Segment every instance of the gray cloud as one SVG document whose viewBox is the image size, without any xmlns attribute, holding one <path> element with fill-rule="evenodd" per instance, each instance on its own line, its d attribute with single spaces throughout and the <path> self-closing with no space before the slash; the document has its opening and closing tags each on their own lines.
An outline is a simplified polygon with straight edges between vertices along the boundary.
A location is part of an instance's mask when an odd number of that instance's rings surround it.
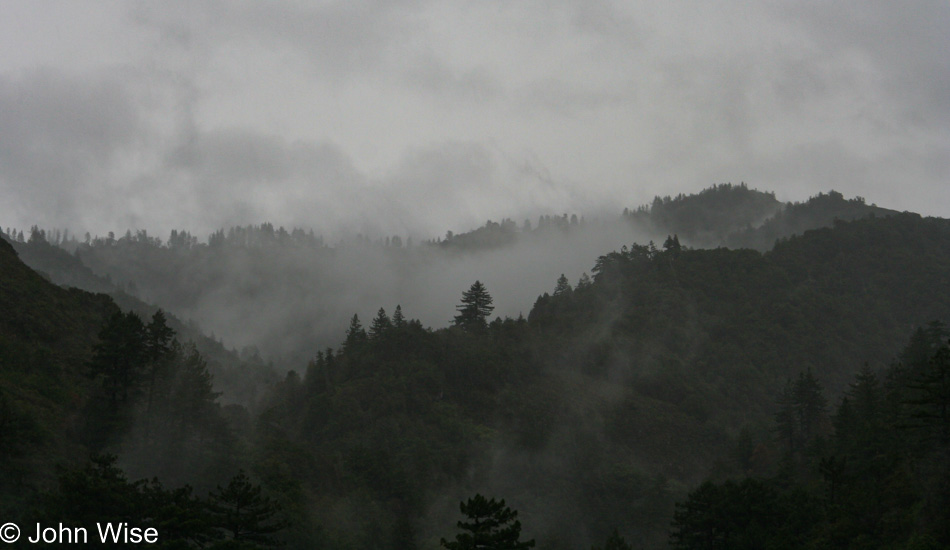
<svg viewBox="0 0 950 550">
<path fill-rule="evenodd" d="M 7 205 L 18 209 L 19 221 L 33 216 L 39 224 L 53 225 L 82 223 L 82 209 L 98 198 L 89 196 L 87 185 L 96 180 L 105 181 L 113 164 L 121 162 L 121 155 L 136 148 L 141 125 L 137 110 L 121 84 L 112 78 L 100 76 L 77 78 L 52 70 L 36 70 L 14 77 L 0 74 L 0 188 L 5 196 L 12 199 Z"/>
<path fill-rule="evenodd" d="M 848 4 L 830 3 L 822 6 L 823 10 L 810 10 L 800 4 L 791 4 L 782 12 L 790 14 L 829 55 L 855 55 L 867 63 L 867 68 L 880 82 L 890 104 L 905 123 L 946 126 L 950 112 L 950 61 L 946 53 L 950 47 L 950 36 L 946 31 L 950 22 L 950 4 L 937 1 L 923 1 L 904 4 L 876 0 L 862 5 L 860 10 L 848 9 Z"/>
<path fill-rule="evenodd" d="M 414 66 L 409 67 L 406 72 L 405 79 L 410 86 L 417 87 L 421 90 L 439 96 L 447 96 L 455 101 L 480 102 L 492 100 L 505 93 L 503 88 L 489 73 L 486 69 L 478 67 L 461 71 L 453 69 L 433 55 L 426 54 L 419 57 Z"/>
<path fill-rule="evenodd" d="M 947 215 L 950 144 L 950 39 L 944 31 L 950 20 L 945 2 L 865 3 L 859 11 L 844 4 L 690 5 L 562 0 L 554 3 L 364 2 L 200 2 L 90 4 L 82 16 L 37 11 L 24 2 L 0 26 L 0 160 L 1 218 L 6 225 L 79 226 L 99 233 L 134 225 L 160 233 L 174 227 L 204 232 L 219 226 L 265 221 L 338 232 L 419 233 L 429 237 L 482 224 L 485 219 L 636 206 L 656 194 L 691 192 L 719 181 L 743 181 L 799 200 L 832 187 L 890 207 Z M 56 35 L 70 15 L 68 43 Z"/>
<path fill-rule="evenodd" d="M 163 39 L 172 44 L 192 50 L 199 48 L 218 50 L 257 48 L 268 50 L 289 48 L 304 55 L 316 74 L 326 71 L 343 74 L 377 68 L 385 62 L 393 49 L 399 49 L 417 28 L 411 17 L 417 3 L 412 1 L 336 1 L 316 3 L 298 2 L 223 2 L 219 0 L 202 0 L 195 2 L 140 3 L 134 13 L 135 20 L 144 26 L 159 29 Z"/>
</svg>

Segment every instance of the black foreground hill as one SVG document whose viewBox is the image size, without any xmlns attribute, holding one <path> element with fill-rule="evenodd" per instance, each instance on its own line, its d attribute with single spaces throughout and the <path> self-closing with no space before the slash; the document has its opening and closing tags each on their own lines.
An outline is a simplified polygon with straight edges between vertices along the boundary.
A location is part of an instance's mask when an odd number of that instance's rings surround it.
<svg viewBox="0 0 950 550">
<path fill-rule="evenodd" d="M 81 424 L 79 413 L 91 386 L 81 369 L 91 357 L 93 344 L 104 320 L 119 310 L 109 297 L 72 289 L 63 289 L 52 284 L 22 263 L 9 243 L 0 238 L 0 375 L 0 491 L 4 495 L 2 512 L 8 512 L 18 502 L 17 495 L 24 495 L 52 476 L 54 464 L 71 456 L 83 455 L 82 447 L 78 445 Z"/>
<path fill-rule="evenodd" d="M 108 295 L 57 287 L 21 262 L 11 245 L 0 238 L 0 498 L 0 518 L 24 527 L 37 524 L 87 528 L 91 541 L 100 522 L 158 531 L 158 548 L 273 548 L 285 524 L 279 509 L 239 467 L 245 461 L 238 437 L 246 411 L 234 405 L 227 412 L 218 404 L 206 363 L 192 343 L 179 343 L 160 310 L 146 324 L 133 312 L 123 313 Z M 136 472 L 134 479 L 117 464 Z M 171 480 L 176 488 L 167 488 L 161 483 Z"/>
<path fill-rule="evenodd" d="M 208 364 L 209 369 L 215 379 L 217 389 L 227 392 L 227 401 L 251 407 L 260 397 L 259 389 L 273 382 L 277 378 L 271 364 L 266 364 L 256 349 L 250 348 L 241 353 L 227 347 L 216 338 L 207 336 L 200 327 L 191 322 L 184 322 L 167 309 L 167 305 L 148 303 L 136 296 L 134 284 L 123 285 L 114 282 L 109 275 L 98 275 L 89 268 L 78 253 L 71 254 L 63 248 L 47 241 L 46 232 L 34 227 L 30 236 L 20 241 L 13 240 L 5 243 L 11 245 L 21 261 L 49 281 L 60 287 L 72 288 L 108 296 L 122 311 L 131 311 L 143 319 L 148 319 L 159 309 L 163 309 L 170 328 L 174 330 L 180 340 L 194 342 L 196 347 Z M 0 235 L 0 240 L 11 239 L 11 235 Z"/>
</svg>

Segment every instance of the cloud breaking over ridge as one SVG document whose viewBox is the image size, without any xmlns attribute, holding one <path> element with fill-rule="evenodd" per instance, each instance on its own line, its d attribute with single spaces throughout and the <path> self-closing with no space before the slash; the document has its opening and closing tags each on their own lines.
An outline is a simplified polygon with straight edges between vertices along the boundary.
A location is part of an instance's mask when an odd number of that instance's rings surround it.
<svg viewBox="0 0 950 550">
<path fill-rule="evenodd" d="M 858 10 L 839 3 L 799 3 L 689 5 L 599 1 L 516 2 L 208 2 L 60 4 L 52 11 L 28 2 L 4 3 L 0 14 L 0 225 L 24 227 L 34 224 L 100 233 L 141 227 L 159 235 L 177 227 L 203 234 L 221 226 L 269 221 L 335 234 L 354 232 L 432 237 L 482 224 L 487 219 L 535 217 L 538 213 L 611 213 L 649 201 L 653 195 L 694 191 L 721 181 L 744 181 L 794 201 L 832 188 L 890 207 L 948 217 L 950 161 L 950 37 L 950 6 L 941 2 L 865 3 Z"/>
</svg>

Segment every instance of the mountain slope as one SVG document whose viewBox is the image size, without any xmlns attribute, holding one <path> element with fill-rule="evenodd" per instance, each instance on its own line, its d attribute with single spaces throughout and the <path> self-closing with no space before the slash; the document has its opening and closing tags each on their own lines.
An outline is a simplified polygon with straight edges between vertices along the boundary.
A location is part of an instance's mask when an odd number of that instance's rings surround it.
<svg viewBox="0 0 950 550">
<path fill-rule="evenodd" d="M 215 377 L 216 387 L 225 394 L 224 399 L 228 402 L 235 402 L 251 407 L 258 399 L 263 387 L 275 382 L 275 374 L 254 349 L 249 348 L 243 355 L 228 349 L 217 339 L 206 336 L 201 329 L 192 323 L 185 323 L 173 314 L 165 311 L 169 327 L 174 330 L 181 340 L 194 342 L 198 350 L 209 363 L 209 369 Z M 9 242 L 23 263 L 57 285 L 106 294 L 124 311 L 132 311 L 145 320 L 149 318 L 162 306 L 149 304 L 119 287 L 108 277 L 99 276 L 86 266 L 79 254 L 71 254 L 59 247 L 51 244 L 37 232 L 26 242 Z"/>
<path fill-rule="evenodd" d="M 808 230 L 831 226 L 837 220 L 854 220 L 874 215 L 880 217 L 897 214 L 896 211 L 866 204 L 863 198 L 846 199 L 838 192 L 821 193 L 801 203 L 780 203 L 773 194 L 751 189 L 745 185 L 719 184 L 708 188 L 696 194 L 658 197 L 649 205 L 644 205 L 633 211 L 625 210 L 623 217 L 636 226 L 650 228 L 655 232 L 678 235 L 685 244 L 697 247 L 727 246 L 731 248 L 752 248 L 763 252 L 771 249 L 777 240 L 800 234 Z"/>
<path fill-rule="evenodd" d="M 66 290 L 52 284 L 23 264 L 9 244 L 0 238 L 0 311 L 4 312 L 0 319 L 0 410 L 3 427 L 0 445 L 4 475 L 0 475 L 0 492 L 7 495 L 25 493 L 24 489 L 48 480 L 52 474 L 53 463 L 70 457 L 83 458 L 77 444 L 78 418 L 92 382 L 85 376 L 85 365 L 91 356 L 92 345 L 105 318 L 119 310 L 108 296 L 92 294 L 74 289 Z"/>
<path fill-rule="evenodd" d="M 534 298 L 546 288 L 551 273 L 564 273 L 575 281 L 600 253 L 631 242 L 661 241 L 675 233 L 685 245 L 713 247 L 724 245 L 769 250 L 778 238 L 845 219 L 890 213 L 857 200 L 846 200 L 838 193 L 817 196 L 802 204 L 784 205 L 773 195 L 740 185 L 722 184 L 696 194 L 662 198 L 620 218 L 593 221 L 567 215 L 541 216 L 535 225 L 504 220 L 434 242 L 412 245 L 397 236 L 373 243 L 364 237 L 330 247 L 311 233 L 296 229 L 289 231 L 267 223 L 214 232 L 205 244 L 185 232 L 173 231 L 166 243 L 139 230 L 118 238 L 98 238 L 50 245 L 39 230 L 33 231 L 28 243 L 15 243 L 25 261 L 57 283 L 97 291 L 108 291 L 121 306 L 149 316 L 148 307 L 131 298 L 130 293 L 160 306 L 172 315 L 195 320 L 237 348 L 256 347 L 283 371 L 306 361 L 315 345 L 330 345 L 353 313 L 368 316 L 385 300 L 410 305 L 414 315 L 434 326 L 444 326 L 459 283 L 469 272 L 491 285 L 499 299 L 499 313 L 514 315 L 528 310 Z M 203 339 L 199 330 L 180 324 L 174 327 L 186 338 L 195 340 L 208 358 L 222 364 L 233 361 Z"/>
<path fill-rule="evenodd" d="M 417 324 L 392 325 L 384 314 L 372 320 L 369 334 L 354 322 L 340 352 L 318 354 L 303 378 L 294 373 L 281 385 L 263 419 L 270 431 L 260 440 L 262 461 L 275 476 L 275 485 L 312 495 L 314 520 L 353 546 L 387 545 L 389 533 L 369 525 L 393 525 L 408 514 L 419 528 L 421 540 L 434 540 L 450 523 L 458 501 L 476 492 L 506 498 L 521 512 L 526 532 L 544 544 L 576 549 L 605 539 L 614 527 L 650 548 L 664 547 L 673 502 L 709 475 L 773 475 L 781 466 L 782 450 L 773 436 L 774 418 L 785 383 L 809 371 L 835 402 L 865 362 L 878 370 L 899 353 L 914 328 L 937 318 L 950 318 L 950 221 L 903 214 L 841 223 L 782 241 L 773 251 L 684 249 L 672 242 L 664 250 L 639 244 L 600 257 L 591 282 L 561 286 L 537 300 L 527 319 L 499 319 L 474 330 L 461 326 L 427 332 Z M 334 523 L 334 518 L 352 517 L 359 508 L 366 523 Z"/>
<path fill-rule="evenodd" d="M 679 238 L 693 246 L 714 247 L 723 244 L 730 235 L 738 231 L 758 226 L 772 216 L 781 211 L 784 205 L 776 199 L 774 193 L 768 193 L 748 188 L 744 183 L 739 185 L 725 184 L 714 185 L 696 194 L 658 197 L 649 205 L 645 205 L 633 211 L 625 210 L 624 217 L 633 224 L 650 227 L 661 233 L 677 234 Z"/>
<path fill-rule="evenodd" d="M 477 492 L 504 498 L 520 511 L 526 534 L 545 546 L 586 547 L 603 540 L 614 528 L 649 547 L 663 547 L 674 503 L 708 475 L 772 475 L 783 466 L 773 424 L 785 383 L 809 371 L 834 402 L 864 363 L 879 369 L 898 353 L 915 327 L 950 316 L 950 221 L 902 214 L 843 222 L 782 240 L 770 251 L 684 248 L 671 238 L 663 248 L 636 244 L 601 256 L 591 270 L 595 277 L 572 287 L 563 280 L 539 298 L 527 317 L 430 330 L 418 322 L 380 312 L 363 328 L 355 317 L 340 348 L 320 351 L 308 365 L 300 364 L 271 392 L 253 430 L 244 422 L 252 470 L 306 527 L 293 532 L 301 549 L 325 543 L 332 548 L 390 547 L 406 537 L 433 549 L 454 523 L 458 502 Z M 5 243 L 0 244 L 0 308 L 9 313 L 0 323 L 0 381 L 6 425 L 16 426 L 20 449 L 3 445 L 4 495 L 16 494 L 17 487 L 42 483 L 53 459 L 77 450 L 70 430 L 89 385 L 80 372 L 103 315 L 116 311 L 106 297 L 56 288 L 24 266 Z"/>
<path fill-rule="evenodd" d="M 764 251 L 770 249 L 777 240 L 800 234 L 808 230 L 832 226 L 836 220 L 848 221 L 873 216 L 882 217 L 897 214 L 895 211 L 868 204 L 861 198 L 845 199 L 842 194 L 832 191 L 826 194 L 820 193 L 803 203 L 790 203 L 759 226 L 738 231 L 727 236 L 723 243 L 728 246 L 753 248 Z"/>
</svg>

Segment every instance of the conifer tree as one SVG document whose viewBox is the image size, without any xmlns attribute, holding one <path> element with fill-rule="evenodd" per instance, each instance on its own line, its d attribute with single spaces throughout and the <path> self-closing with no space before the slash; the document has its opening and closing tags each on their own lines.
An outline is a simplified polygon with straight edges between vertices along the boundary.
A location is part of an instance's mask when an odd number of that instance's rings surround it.
<svg viewBox="0 0 950 550">
<path fill-rule="evenodd" d="M 467 517 L 469 521 L 459 521 L 456 526 L 463 531 L 457 534 L 454 541 L 441 540 L 441 546 L 450 550 L 472 550 L 476 549 L 495 550 L 521 550 L 535 547 L 535 540 L 520 541 L 521 524 L 517 519 L 518 513 L 506 506 L 504 500 L 487 499 L 479 494 L 460 504 L 461 513 Z"/>
<path fill-rule="evenodd" d="M 461 302 L 456 308 L 459 313 L 454 319 L 455 325 L 468 330 L 477 330 L 485 328 L 487 324 L 487 318 L 493 310 L 492 299 L 486 288 L 480 281 L 476 280 L 472 285 L 468 291 L 463 292 L 463 296 Z"/>
<path fill-rule="evenodd" d="M 572 293 L 572 289 L 568 280 L 566 276 L 562 273 L 557 280 L 556 286 L 553 293 L 554 296 L 558 296 Z"/>
<path fill-rule="evenodd" d="M 325 368 L 324 372 L 325 382 L 328 388 L 332 388 L 337 379 L 338 374 L 337 372 L 336 361 L 333 348 L 327 347 L 325 353 Z"/>
<path fill-rule="evenodd" d="M 905 402 L 910 406 L 908 427 L 920 429 L 923 439 L 932 442 L 938 442 L 942 445 L 950 444 L 950 347 L 942 346 L 932 357 L 926 370 L 918 375 L 908 386 L 913 396 Z"/>
<path fill-rule="evenodd" d="M 405 326 L 406 322 L 405 318 L 402 312 L 401 305 L 397 305 L 392 318 L 392 323 L 394 327 L 399 328 Z"/>
<path fill-rule="evenodd" d="M 677 234 L 672 236 L 668 236 L 663 246 L 664 250 L 665 250 L 677 256 L 681 251 L 682 247 L 679 240 Z"/>
<path fill-rule="evenodd" d="M 305 376 L 305 382 L 309 392 L 314 393 L 325 391 L 328 386 L 324 378 L 326 375 L 326 364 L 322 350 L 318 350 L 314 359 L 311 359 L 308 364 Z"/>
<path fill-rule="evenodd" d="M 145 329 L 139 317 L 130 311 L 126 314 L 117 312 L 111 316 L 99 334 L 99 341 L 94 347 L 94 355 L 88 366 L 92 375 L 101 379 L 114 411 L 120 402 L 126 402 L 139 380 L 142 366 L 146 356 L 146 338 Z"/>
<path fill-rule="evenodd" d="M 796 428 L 795 415 L 795 403 L 793 395 L 793 388 L 791 380 L 787 380 L 778 401 L 779 410 L 775 413 L 776 431 L 779 438 L 786 447 L 787 452 L 793 452 L 798 449 L 798 432 Z"/>
<path fill-rule="evenodd" d="M 377 315 L 372 321 L 369 332 L 369 337 L 375 339 L 379 337 L 388 330 L 393 327 L 393 324 L 383 308 L 379 308 Z"/>
<path fill-rule="evenodd" d="M 346 338 L 343 345 L 343 351 L 352 351 L 360 347 L 367 339 L 367 335 L 360 322 L 358 315 L 355 313 L 351 319 L 350 325 L 346 332 Z"/>
<path fill-rule="evenodd" d="M 821 435 L 822 424 L 827 415 L 827 403 L 824 397 L 820 384 L 809 369 L 801 374 L 795 382 L 788 381 L 779 400 L 779 410 L 775 416 L 779 437 L 787 446 L 788 451 L 793 452 L 801 450 L 810 443 L 816 436 Z"/>
<path fill-rule="evenodd" d="M 218 486 L 216 491 L 210 493 L 208 506 L 217 528 L 224 532 L 228 540 L 254 543 L 267 546 L 277 546 L 274 534 L 285 528 L 286 524 L 274 517 L 280 512 L 279 506 L 271 499 L 262 495 L 262 487 L 252 484 L 245 472 L 241 471 L 224 487 Z"/>
<path fill-rule="evenodd" d="M 145 345 L 146 367 L 145 381 L 147 398 L 144 422 L 144 429 L 147 438 L 149 432 L 157 379 L 162 371 L 167 369 L 174 353 L 172 344 L 178 345 L 174 339 L 175 331 L 167 326 L 166 319 L 163 311 L 159 309 L 154 314 L 151 321 L 145 328 Z"/>
<path fill-rule="evenodd" d="M 884 442 L 885 430 L 886 397 L 878 378 L 866 363 L 856 376 L 838 409 L 835 420 L 835 437 L 841 449 L 857 453 L 859 449 L 872 450 L 876 453 Z"/>
<path fill-rule="evenodd" d="M 193 343 L 189 343 L 181 351 L 172 385 L 169 406 L 176 416 L 177 432 L 184 435 L 212 417 L 217 406 L 216 401 L 221 392 L 214 392 L 212 376 L 208 370 L 207 364 Z"/>
<path fill-rule="evenodd" d="M 820 425 L 823 419 L 827 414 L 827 403 L 820 384 L 809 367 L 806 372 L 801 373 L 795 386 L 794 393 L 796 404 L 796 414 L 799 426 L 799 432 L 806 443 L 819 434 Z"/>
<path fill-rule="evenodd" d="M 617 529 L 615 528 L 612 534 L 606 541 L 602 549 L 598 547 L 592 547 L 591 550 L 632 550 L 632 548 L 619 533 Z"/>
<path fill-rule="evenodd" d="M 146 327 L 146 349 L 149 361 L 154 361 L 158 360 L 169 352 L 171 342 L 175 335 L 175 331 L 167 325 L 167 319 L 162 309 L 158 309 L 153 315 L 151 321 Z"/>
<path fill-rule="evenodd" d="M 588 274 L 586 272 L 581 275 L 576 286 L 577 290 L 589 288 L 593 284 Z"/>
</svg>

